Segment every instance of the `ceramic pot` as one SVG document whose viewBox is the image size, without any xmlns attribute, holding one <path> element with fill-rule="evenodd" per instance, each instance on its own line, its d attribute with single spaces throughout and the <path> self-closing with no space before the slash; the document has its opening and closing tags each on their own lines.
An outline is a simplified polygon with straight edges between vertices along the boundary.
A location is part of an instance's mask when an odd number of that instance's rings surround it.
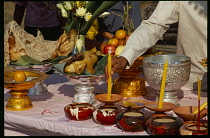
<svg viewBox="0 0 210 138">
<path fill-rule="evenodd" d="M 146 121 L 146 126 L 148 131 L 153 135 L 179 135 L 179 128 L 183 125 L 183 121 L 177 117 L 167 116 L 154 116 L 156 117 L 152 117 Z"/>
<path fill-rule="evenodd" d="M 116 121 L 119 128 L 125 131 L 132 132 L 139 132 L 144 131 L 144 127 L 145 123 L 144 113 L 140 111 L 136 110 L 128 110 L 123 112 L 122 112 L 117 115 L 116 117 Z"/>
<path fill-rule="evenodd" d="M 70 104 L 64 107 L 64 111 L 68 118 L 72 119 L 73 120 L 79 121 L 86 120 L 92 118 L 93 111 L 94 109 L 93 110 L 93 105 L 88 103 L 73 103 L 75 104 Z"/>
<path fill-rule="evenodd" d="M 198 123 L 187 123 L 189 124 L 185 124 L 180 127 L 179 132 L 180 130 L 180 135 L 208 135 L 208 126 L 205 124 L 200 124 L 200 128 L 198 130 Z"/>
<path fill-rule="evenodd" d="M 181 107 L 177 107 L 173 108 L 173 111 L 177 116 L 181 118 L 185 121 L 194 121 L 198 120 L 198 114 L 194 114 L 191 112 L 199 108 L 197 107 L 199 106 L 179 106 Z M 204 118 L 207 114 L 208 112 L 207 108 L 204 108 L 200 113 L 200 119 Z"/>
<path fill-rule="evenodd" d="M 102 125 L 111 125 L 116 124 L 116 116 L 119 112 L 116 107 L 102 107 L 98 109 L 96 109 L 93 113 L 93 119 L 98 123 Z"/>
</svg>

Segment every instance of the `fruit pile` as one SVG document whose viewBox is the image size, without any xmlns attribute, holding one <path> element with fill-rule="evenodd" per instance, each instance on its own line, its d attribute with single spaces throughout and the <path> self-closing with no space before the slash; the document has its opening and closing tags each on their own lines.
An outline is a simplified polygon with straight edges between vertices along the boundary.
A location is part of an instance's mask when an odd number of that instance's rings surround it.
<svg viewBox="0 0 210 138">
<path fill-rule="evenodd" d="M 110 52 L 111 55 L 118 55 L 122 52 L 125 47 L 127 41 L 130 35 L 126 35 L 128 34 L 123 30 L 117 30 L 115 34 L 115 37 L 108 40 L 108 42 L 105 42 L 101 44 L 100 49 L 102 53 L 107 54 Z"/>
</svg>

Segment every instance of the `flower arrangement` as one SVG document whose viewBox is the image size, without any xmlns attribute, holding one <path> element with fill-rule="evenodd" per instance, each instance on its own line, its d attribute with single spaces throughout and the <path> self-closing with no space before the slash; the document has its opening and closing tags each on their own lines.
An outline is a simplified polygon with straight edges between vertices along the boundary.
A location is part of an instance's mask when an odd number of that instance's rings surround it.
<svg viewBox="0 0 210 138">
<path fill-rule="evenodd" d="M 80 35 L 85 35 L 90 27 L 91 25 L 97 17 L 111 7 L 116 3 L 119 1 L 61 1 L 63 2 L 58 2 L 57 6 L 61 11 L 63 17 L 68 19 L 67 24 L 64 28 L 66 32 L 68 32 L 72 29 L 76 29 Z"/>
<path fill-rule="evenodd" d="M 84 36 L 87 35 L 89 36 L 92 40 L 97 33 L 97 29 L 96 27 L 98 23 L 97 22 L 97 17 L 98 17 L 104 12 L 110 8 L 119 1 L 58 1 L 57 8 L 60 9 L 61 13 L 61 15 L 65 18 L 67 18 L 67 22 L 65 27 L 64 28 L 65 32 L 69 34 L 70 30 L 74 29 L 77 31 L 77 35 L 78 37 L 76 41 L 76 47 L 78 48 L 78 52 L 80 52 L 82 48 L 82 45 L 84 49 Z M 91 30 L 88 29 L 92 28 L 91 29 Z M 95 26 L 95 30 L 94 28 Z"/>
</svg>

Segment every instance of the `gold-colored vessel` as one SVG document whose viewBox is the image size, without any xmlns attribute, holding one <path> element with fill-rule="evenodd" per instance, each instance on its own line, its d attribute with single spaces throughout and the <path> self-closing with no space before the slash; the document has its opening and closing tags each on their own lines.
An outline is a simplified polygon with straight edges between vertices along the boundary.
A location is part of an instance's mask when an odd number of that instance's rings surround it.
<svg viewBox="0 0 210 138">
<path fill-rule="evenodd" d="M 145 80 L 142 78 L 138 76 L 141 72 L 142 74 L 142 70 L 139 69 L 139 66 L 141 66 L 143 61 L 143 58 L 147 56 L 140 56 L 140 57 L 135 60 L 135 61 L 129 69 L 118 70 L 117 72 L 119 75 L 119 77 L 114 80 L 112 88 L 112 93 L 119 94 L 120 94 L 125 97 L 134 97 L 143 96 L 147 94 L 148 93 L 145 86 Z"/>
<path fill-rule="evenodd" d="M 150 54 L 154 52 L 148 51 L 146 55 L 143 55 L 137 58 L 134 62 L 129 69 L 118 70 L 117 72 L 119 75 L 119 77 L 114 80 L 113 83 L 112 89 L 112 93 L 116 94 L 120 94 L 125 97 L 135 97 L 144 96 L 148 94 L 148 93 L 145 86 L 145 79 L 140 77 L 139 78 L 139 74 L 143 72 L 143 68 L 138 68 L 141 66 L 143 66 L 143 59 L 146 57 L 157 55 L 162 55 L 167 53 L 163 52 L 159 52 L 152 54 Z"/>
<path fill-rule="evenodd" d="M 33 106 L 31 102 L 29 95 L 28 97 L 27 95 L 29 91 L 27 89 L 31 88 L 36 84 L 34 83 L 39 82 L 45 80 L 48 76 L 48 75 L 38 71 L 26 70 L 22 70 L 26 75 L 27 79 L 23 82 L 16 82 L 13 78 L 15 71 L 17 71 L 18 70 L 14 70 L 11 72 L 4 72 L 4 86 L 6 89 L 10 89 L 9 93 L 12 95 L 8 98 L 6 106 L 6 109 L 16 111 L 26 110 L 32 108 Z"/>
</svg>

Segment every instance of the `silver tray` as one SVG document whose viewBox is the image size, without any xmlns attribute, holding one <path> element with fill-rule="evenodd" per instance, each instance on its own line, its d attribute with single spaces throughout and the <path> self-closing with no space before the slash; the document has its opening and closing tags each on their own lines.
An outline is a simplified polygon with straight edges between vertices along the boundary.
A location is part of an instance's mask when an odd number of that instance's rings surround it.
<svg viewBox="0 0 210 138">
<path fill-rule="evenodd" d="M 45 73 L 51 70 L 52 66 L 52 63 L 48 63 L 46 64 L 40 65 L 36 65 L 24 66 L 20 66 L 14 65 L 15 70 L 16 69 L 23 70 L 32 70 L 39 71 Z"/>
</svg>

